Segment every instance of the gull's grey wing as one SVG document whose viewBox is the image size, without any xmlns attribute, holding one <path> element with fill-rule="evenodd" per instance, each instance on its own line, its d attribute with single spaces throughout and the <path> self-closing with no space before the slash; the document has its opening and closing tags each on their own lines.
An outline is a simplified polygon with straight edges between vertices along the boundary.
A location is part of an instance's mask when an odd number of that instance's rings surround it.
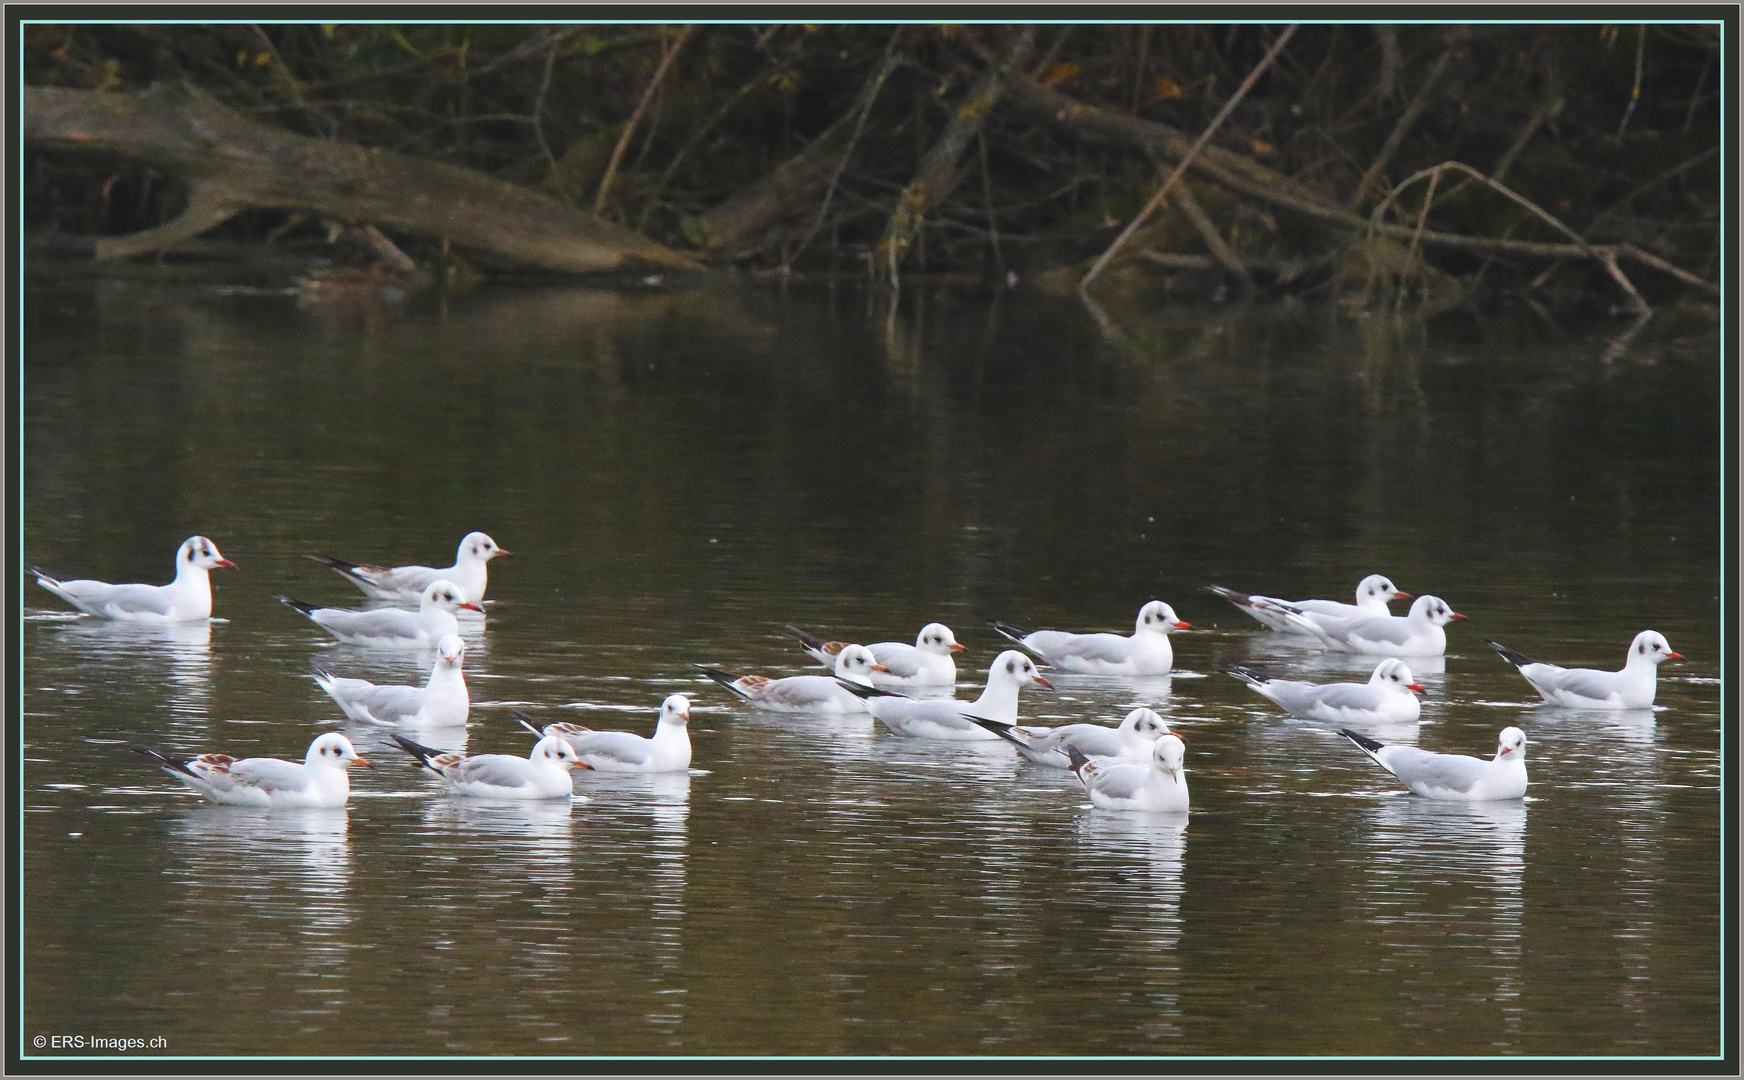
<svg viewBox="0 0 1744 1080">
<path fill-rule="evenodd" d="M 1118 756 L 1127 750 L 1127 737 L 1117 730 L 1090 724 L 1073 724 L 1055 730 L 1038 748 L 1047 745 L 1062 747 L 1071 745 L 1087 756 Z"/>
<path fill-rule="evenodd" d="M 1620 691 L 1618 673 L 1587 669 L 1566 669 L 1556 668 L 1552 665 L 1528 665 L 1541 670 L 1522 670 L 1522 674 L 1535 683 L 1590 699 L 1603 700 Z M 1542 670 L 1547 668 L 1552 670 L 1548 674 Z"/>
<path fill-rule="evenodd" d="M 1371 685 L 1351 683 L 1336 683 L 1312 687 L 1313 692 L 1304 696 L 1305 708 L 1311 708 L 1316 704 L 1336 709 L 1352 709 L 1363 710 L 1374 709 L 1381 704 L 1377 693 Z"/>
<path fill-rule="evenodd" d="M 126 614 L 149 614 L 170 615 L 172 608 L 168 597 L 160 587 L 141 584 L 112 585 L 93 581 L 63 583 L 62 587 L 69 596 L 77 597 L 80 602 L 100 609 Z"/>
<path fill-rule="evenodd" d="M 1408 618 L 1376 615 L 1341 619 L 1332 619 L 1321 616 L 1312 616 L 1312 621 L 1326 629 L 1328 633 L 1346 642 L 1358 638 L 1366 641 L 1402 645 L 1413 636 L 1413 628 Z"/>
<path fill-rule="evenodd" d="M 1291 602 L 1292 606 L 1304 613 L 1310 613 L 1339 618 L 1349 618 L 1360 614 L 1361 610 L 1354 605 L 1330 600 L 1305 600 Z"/>
<path fill-rule="evenodd" d="M 652 741 L 629 732 L 587 732 L 565 735 L 566 739 L 579 756 L 605 758 L 631 765 L 644 764 L 651 758 Z"/>
<path fill-rule="evenodd" d="M 774 680 L 766 685 L 756 696 L 762 700 L 796 709 L 814 708 L 834 699 L 841 690 L 833 677 L 824 676 L 802 675 Z"/>
<path fill-rule="evenodd" d="M 372 686 L 349 696 L 349 699 L 367 709 L 371 715 L 381 722 L 394 722 L 404 717 L 417 713 L 423 704 L 423 691 L 419 688 L 404 686 Z"/>
<path fill-rule="evenodd" d="M 486 754 L 464 759 L 456 769 L 456 779 L 464 783 L 475 783 L 508 788 L 520 787 L 527 782 L 528 759 L 498 754 Z"/>
<path fill-rule="evenodd" d="M 918 651 L 914 646 L 896 642 L 881 642 L 868 646 L 877 662 L 889 669 L 889 674 L 896 677 L 911 678 L 920 673 L 920 660 Z"/>
<path fill-rule="evenodd" d="M 1071 634 L 1043 631 L 1030 636 L 1034 647 L 1049 658 L 1069 656 L 1087 660 L 1096 660 L 1112 663 L 1121 663 L 1130 659 L 1131 649 L 1130 639 L 1119 635 L 1105 633 L 1087 634 Z"/>
<path fill-rule="evenodd" d="M 227 770 L 239 786 L 251 786 L 267 791 L 299 791 L 307 788 L 311 780 L 309 770 L 300 764 L 267 758 L 250 758 L 233 763 Z"/>
<path fill-rule="evenodd" d="M 1098 766 L 1092 773 L 1087 788 L 1092 788 L 1109 797 L 1124 799 L 1134 798 L 1146 785 L 1152 771 L 1150 764 L 1124 763 Z"/>
<path fill-rule="evenodd" d="M 1484 775 L 1486 763 L 1478 759 L 1466 756 L 1434 753 L 1411 747 L 1388 746 L 1379 753 L 1379 760 L 1402 781 L 1412 788 L 1425 787 L 1456 792 L 1469 791 Z"/>
<path fill-rule="evenodd" d="M 417 637 L 421 628 L 417 614 L 402 609 L 386 608 L 364 611 L 324 608 L 311 613 L 311 619 L 321 625 L 343 634 L 362 637 Z"/>
</svg>

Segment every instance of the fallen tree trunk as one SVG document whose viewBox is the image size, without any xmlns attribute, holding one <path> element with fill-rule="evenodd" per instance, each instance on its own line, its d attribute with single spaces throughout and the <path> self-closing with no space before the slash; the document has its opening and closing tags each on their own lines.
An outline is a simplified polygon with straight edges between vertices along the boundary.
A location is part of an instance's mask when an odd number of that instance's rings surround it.
<svg viewBox="0 0 1744 1080">
<path fill-rule="evenodd" d="M 620 227 L 602 221 L 542 193 L 491 178 L 477 171 L 326 139 L 311 138 L 260 123 L 192 87 L 163 84 L 138 93 L 112 93 L 29 86 L 22 90 L 24 138 L 35 146 L 103 152 L 148 162 L 180 175 L 190 184 L 189 206 L 179 218 L 156 228 L 97 241 L 97 258 L 113 258 L 168 249 L 250 208 L 301 211 L 352 223 L 434 236 L 526 266 L 566 273 L 592 273 L 649 268 L 701 269 L 692 259 Z"/>
</svg>

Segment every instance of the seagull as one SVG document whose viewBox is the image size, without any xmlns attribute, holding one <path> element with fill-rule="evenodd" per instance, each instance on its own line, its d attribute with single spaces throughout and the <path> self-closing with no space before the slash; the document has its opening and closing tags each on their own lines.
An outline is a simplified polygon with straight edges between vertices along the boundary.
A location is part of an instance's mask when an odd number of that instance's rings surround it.
<svg viewBox="0 0 1744 1080">
<path fill-rule="evenodd" d="M 1208 586 L 1209 591 L 1223 598 L 1273 630 L 1288 633 L 1302 634 L 1307 632 L 1291 624 L 1273 605 L 1286 605 L 1301 612 L 1345 618 L 1361 615 L 1391 615 L 1388 604 L 1392 599 L 1412 599 L 1412 595 L 1397 589 L 1390 580 L 1381 575 L 1368 575 L 1357 586 L 1354 605 L 1328 600 L 1283 601 L 1271 597 L 1245 594 L 1219 586 Z"/>
<path fill-rule="evenodd" d="M 1569 669 L 1535 661 L 1494 641 L 1488 642 L 1503 659 L 1514 666 L 1548 703 L 1573 708 L 1618 710 L 1650 708 L 1656 696 L 1656 669 L 1666 659 L 1683 659 L 1657 631 L 1644 630 L 1633 639 L 1623 669 L 1616 672 L 1588 669 Z"/>
<path fill-rule="evenodd" d="M 62 581 L 35 567 L 28 568 L 39 585 L 92 616 L 122 621 L 157 624 L 209 620 L 212 610 L 212 598 L 208 570 L 218 568 L 235 568 L 235 564 L 222 556 L 210 539 L 196 534 L 183 542 L 176 553 L 176 577 L 169 585 L 112 584 L 86 579 Z"/>
<path fill-rule="evenodd" d="M 1384 745 L 1348 729 L 1339 732 L 1356 745 L 1418 795 L 1437 800 L 1474 802 L 1523 798 L 1527 788 L 1525 757 L 1526 737 L 1521 729 L 1511 726 L 1501 730 L 1496 757 L 1488 761 L 1470 756 L 1434 753 L 1413 747 Z"/>
<path fill-rule="evenodd" d="M 373 647 L 430 650 L 445 636 L 458 635 L 459 627 L 454 612 L 459 607 L 481 612 L 479 605 L 465 601 L 457 586 L 439 578 L 424 588 L 418 612 L 414 613 L 394 608 L 371 609 L 362 611 L 319 607 L 275 593 L 274 598 L 298 611 L 345 643 Z"/>
<path fill-rule="evenodd" d="M 690 703 L 684 695 L 672 694 L 661 705 L 654 735 L 650 739 L 630 732 L 593 730 L 583 726 L 565 722 L 552 723 L 541 729 L 533 724 L 527 714 L 516 710 L 511 714 L 537 736 L 564 739 L 583 764 L 598 772 L 638 773 L 682 772 L 689 769 L 692 753 L 687 727 Z"/>
<path fill-rule="evenodd" d="M 323 668 L 316 668 L 312 676 L 350 719 L 366 723 L 441 726 L 464 725 L 469 714 L 469 696 L 462 669 L 465 643 L 458 635 L 443 636 L 438 643 L 436 660 L 425 686 L 377 685 L 363 679 L 342 678 Z"/>
<path fill-rule="evenodd" d="M 1441 599 L 1427 594 L 1415 599 L 1407 616 L 1365 615 L 1342 618 L 1298 611 L 1291 604 L 1279 602 L 1274 605 L 1292 625 L 1314 636 L 1323 644 L 1337 651 L 1384 656 L 1440 656 L 1445 653 L 1446 637 L 1443 628 L 1449 621 L 1464 621 L 1467 616 L 1455 612 Z"/>
<path fill-rule="evenodd" d="M 1420 715 L 1420 704 L 1416 695 L 1423 690 L 1403 661 L 1391 657 L 1378 664 L 1367 683 L 1342 682 L 1323 684 L 1264 678 L 1247 668 L 1238 666 L 1228 672 L 1294 716 L 1337 724 L 1386 724 L 1417 723 Z"/>
<path fill-rule="evenodd" d="M 488 534 L 474 531 L 466 535 L 459 544 L 454 566 L 440 569 L 417 565 L 388 568 L 356 564 L 325 555 L 313 554 L 307 557 L 330 567 L 373 599 L 403 603 L 416 603 L 429 584 L 437 579 L 452 582 L 464 594 L 462 598 L 478 604 L 484 598 L 487 582 L 487 564 L 490 559 L 513 554 L 499 547 Z"/>
<path fill-rule="evenodd" d="M 523 800 L 570 798 L 573 791 L 569 770 L 577 767 L 586 768 L 565 740 L 555 737 L 540 738 L 526 758 L 500 754 L 465 755 L 457 752 L 444 752 L 419 744 L 394 732 L 392 738 L 427 770 L 445 782 L 450 792 L 456 795 L 481 798 Z"/>
<path fill-rule="evenodd" d="M 348 768 L 352 764 L 368 767 L 370 760 L 360 757 L 347 737 L 340 733 L 325 733 L 312 741 L 301 764 L 274 758 L 237 758 L 215 753 L 187 756 L 168 753 L 140 745 L 128 744 L 129 749 L 157 760 L 165 771 L 214 803 L 273 809 L 300 808 L 336 808 L 346 804 L 350 790 Z"/>
<path fill-rule="evenodd" d="M 1190 628 L 1190 624 L 1178 619 L 1172 607 L 1164 602 L 1152 600 L 1140 609 L 1133 636 L 1125 637 L 1110 633 L 1075 634 L 1056 631 L 1029 632 L 997 620 L 989 623 L 992 628 L 1062 671 L 1086 674 L 1113 675 L 1165 675 L 1171 672 L 1173 655 L 1168 635 L 1171 630 Z"/>
<path fill-rule="evenodd" d="M 1092 760 L 1074 747 L 1068 748 L 1072 769 L 1084 786 L 1094 806 L 1116 810 L 1148 812 L 1186 812 L 1189 808 L 1189 794 L 1183 767 L 1184 743 L 1177 734 L 1165 733 L 1156 740 L 1150 759 L 1142 763 L 1120 761 Z"/>
<path fill-rule="evenodd" d="M 887 691 L 842 682 L 846 690 L 865 699 L 865 709 L 896 734 L 905 737 L 961 741 L 998 739 L 998 735 L 982 726 L 973 717 L 1011 724 L 1016 723 L 1019 689 L 1031 683 L 1052 689 L 1052 684 L 1037 673 L 1034 661 L 1017 650 L 1006 650 L 998 655 L 989 669 L 985 689 L 972 705 L 949 699 L 916 699 Z"/>
<path fill-rule="evenodd" d="M 738 697 L 758 708 L 777 711 L 825 713 L 835 714 L 868 711 L 861 698 L 845 689 L 850 684 L 871 688 L 871 673 L 883 670 L 867 647 L 849 644 L 839 652 L 835 661 L 835 678 L 819 675 L 804 675 L 773 679 L 755 674 L 737 678 L 718 669 L 695 665 L 700 671 Z"/>
<path fill-rule="evenodd" d="M 975 717 L 969 717 L 981 726 L 1012 743 L 1023 757 L 1044 765 L 1065 769 L 1071 767 L 1070 750 L 1074 748 L 1085 757 L 1144 763 L 1150 761 L 1156 740 L 1170 731 L 1163 719 L 1150 708 L 1140 707 L 1129 712 L 1117 728 L 1087 723 L 1050 727 L 1008 724 Z"/>
<path fill-rule="evenodd" d="M 900 642 L 877 642 L 865 646 L 887 670 L 873 675 L 872 686 L 900 688 L 955 685 L 957 674 L 952 654 L 963 650 L 949 627 L 935 622 L 924 626 L 913 645 Z M 836 655 L 846 646 L 844 642 L 824 641 L 790 624 L 784 631 L 800 640 L 806 651 L 828 668 L 834 668 Z"/>
</svg>

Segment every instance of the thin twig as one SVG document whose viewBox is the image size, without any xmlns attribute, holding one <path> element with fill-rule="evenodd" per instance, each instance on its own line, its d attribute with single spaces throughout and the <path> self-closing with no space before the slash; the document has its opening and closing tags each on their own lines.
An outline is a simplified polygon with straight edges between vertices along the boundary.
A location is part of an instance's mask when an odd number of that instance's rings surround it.
<svg viewBox="0 0 1744 1080">
<path fill-rule="evenodd" d="M 794 253 L 795 257 L 808 247 L 823 225 L 836 189 L 857 144 L 871 110 L 884 83 L 901 61 L 901 56 L 894 51 L 902 33 L 899 26 L 888 41 L 880 65 L 863 89 L 854 129 L 832 175 L 814 223 Z M 790 260 L 783 258 L 783 268 L 791 268 Z"/>
<path fill-rule="evenodd" d="M 593 213 L 597 216 L 603 212 L 617 169 L 629 141 L 641 117 L 646 110 L 668 69 L 682 47 L 694 31 L 695 25 L 684 26 L 675 42 L 664 51 L 661 61 L 619 138 L 599 186 L 593 206 Z"/>
<path fill-rule="evenodd" d="M 1096 278 L 1104 267 L 1161 203 L 1218 129 L 1287 44 L 1300 24 L 1291 24 L 1282 33 L 1269 51 L 1248 75 L 1148 202 L 1096 262 L 1080 283 L 1080 293 Z"/>
<path fill-rule="evenodd" d="M 1638 38 L 1634 70 L 1634 80 L 1629 101 L 1618 130 L 1615 141 L 1621 144 L 1629 122 L 1641 96 L 1646 26 L 1642 23 L 1638 28 Z"/>
<path fill-rule="evenodd" d="M 1450 46 L 1442 52 L 1430 70 L 1416 95 L 1400 116 L 1374 159 L 1357 184 L 1349 203 L 1351 210 L 1360 207 L 1368 192 L 1376 182 L 1418 118 L 1427 107 L 1433 90 L 1454 53 L 1454 48 Z"/>
<path fill-rule="evenodd" d="M 559 42 L 554 42 L 546 56 L 542 80 L 531 117 L 533 129 L 538 145 L 543 152 L 551 167 L 555 171 L 558 163 L 549 145 L 542 128 L 542 111 L 552 77 L 554 64 L 557 55 Z"/>
</svg>

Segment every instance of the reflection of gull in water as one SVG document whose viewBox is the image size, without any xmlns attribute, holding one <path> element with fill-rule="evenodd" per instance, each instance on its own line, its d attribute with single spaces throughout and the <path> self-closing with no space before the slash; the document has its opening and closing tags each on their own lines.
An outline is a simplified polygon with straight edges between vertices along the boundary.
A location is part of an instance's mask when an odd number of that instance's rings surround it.
<svg viewBox="0 0 1744 1080">
<path fill-rule="evenodd" d="M 1266 660 L 1285 661 L 1291 678 L 1306 673 L 1330 673 L 1359 675 L 1365 679 L 1371 675 L 1377 662 L 1374 655 L 1330 651 L 1310 652 L 1303 650 L 1309 639 L 1295 641 L 1286 635 L 1249 635 L 1247 656 L 1264 669 Z M 1447 654 L 1429 656 L 1411 656 L 1407 662 L 1414 676 L 1445 676 Z M 1454 659 L 1460 659 L 1463 653 L 1453 652 Z"/>
<path fill-rule="evenodd" d="M 137 668 L 141 678 L 164 682 L 171 688 L 169 706 L 176 713 L 207 716 L 210 690 L 212 620 L 155 625 L 104 620 L 80 620 L 57 631 L 56 640 L 110 668 Z"/>
<path fill-rule="evenodd" d="M 1495 962 L 1480 969 L 1494 974 L 1490 987 L 1473 987 L 1474 1005 L 1481 1000 L 1500 1003 L 1505 1032 L 1517 1036 L 1523 1015 L 1520 977 L 1527 808 L 1524 800 L 1466 803 L 1431 800 L 1402 795 L 1385 797 L 1365 813 L 1366 826 L 1356 834 L 1371 856 L 1354 881 L 1390 959 L 1413 964 L 1426 950 L 1486 948 Z"/>
<path fill-rule="evenodd" d="M 1658 708 L 1619 710 L 1593 709 L 1576 709 L 1540 703 L 1534 703 L 1520 715 L 1531 722 L 1538 741 L 1553 744 L 1565 739 L 1587 747 L 1619 742 L 1642 746 L 1652 745 L 1656 740 Z"/>
<path fill-rule="evenodd" d="M 1180 995 L 1181 965 L 1178 951 L 1182 933 L 1181 909 L 1184 891 L 1184 864 L 1189 814 L 1118 812 L 1091 809 L 1078 814 L 1076 856 L 1085 869 L 1112 871 L 1080 875 L 1085 879 L 1084 891 L 1096 910 L 1111 913 L 1110 930 L 1131 939 L 1131 955 L 1143 957 L 1144 981 L 1150 1003 L 1136 1033 L 1146 1039 L 1179 1039 L 1186 1034 Z"/>
<path fill-rule="evenodd" d="M 295 926 L 297 949 L 287 950 L 297 974 L 316 979 L 328 977 L 344 958 L 349 944 L 338 937 L 357 917 L 348 895 L 353 874 L 345 808 L 275 810 L 203 805 L 186 810 L 170 821 L 171 859 L 165 873 L 183 887 L 187 921 L 197 926 L 199 935 L 223 940 L 260 932 L 263 927 Z M 341 1003 L 337 993 L 329 1004 Z"/>
</svg>

